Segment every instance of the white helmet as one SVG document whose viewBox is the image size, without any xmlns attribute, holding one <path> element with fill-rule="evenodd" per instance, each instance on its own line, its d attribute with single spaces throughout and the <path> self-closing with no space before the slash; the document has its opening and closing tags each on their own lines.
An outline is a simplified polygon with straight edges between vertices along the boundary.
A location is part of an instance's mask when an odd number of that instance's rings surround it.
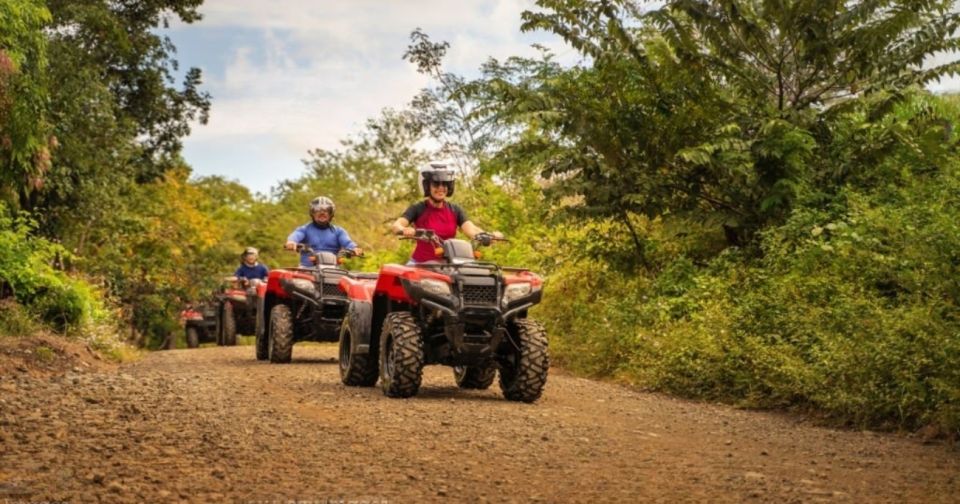
<svg viewBox="0 0 960 504">
<path fill-rule="evenodd" d="M 325 210 L 328 212 L 331 220 L 333 219 L 335 211 L 335 205 L 332 199 L 325 196 L 319 196 L 310 201 L 308 209 L 309 214 L 313 219 L 313 214 L 318 211 Z"/>
<path fill-rule="evenodd" d="M 431 182 L 440 182 L 445 184 L 447 188 L 447 196 L 453 196 L 455 185 L 455 173 L 453 169 L 449 167 L 448 163 L 439 161 L 430 162 L 420 170 L 420 180 L 423 191 L 424 197 L 430 197 L 430 186 Z"/>
</svg>

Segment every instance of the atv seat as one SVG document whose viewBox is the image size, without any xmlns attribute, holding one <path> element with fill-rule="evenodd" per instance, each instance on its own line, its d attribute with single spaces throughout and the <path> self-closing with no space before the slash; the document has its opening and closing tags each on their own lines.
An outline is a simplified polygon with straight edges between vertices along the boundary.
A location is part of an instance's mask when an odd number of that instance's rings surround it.
<svg viewBox="0 0 960 504">
<path fill-rule="evenodd" d="M 456 239 L 449 239 L 444 242 L 443 245 L 444 252 L 447 258 L 451 261 L 458 259 L 474 260 L 475 259 L 472 245 L 468 241 Z"/>
<path fill-rule="evenodd" d="M 315 253 L 315 256 L 317 260 L 316 265 L 319 266 L 336 266 L 338 263 L 337 259 L 337 255 L 330 252 L 323 251 Z"/>
</svg>

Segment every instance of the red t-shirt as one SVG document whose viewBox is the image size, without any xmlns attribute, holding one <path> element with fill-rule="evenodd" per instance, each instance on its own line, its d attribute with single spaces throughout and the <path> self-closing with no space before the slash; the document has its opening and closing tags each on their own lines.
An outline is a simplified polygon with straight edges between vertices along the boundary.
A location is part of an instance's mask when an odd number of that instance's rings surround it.
<svg viewBox="0 0 960 504">
<path fill-rule="evenodd" d="M 416 228 L 433 230 L 442 240 L 446 240 L 455 237 L 457 230 L 468 219 L 465 213 L 459 206 L 445 201 L 441 207 L 435 207 L 424 200 L 412 205 L 403 213 L 403 217 Z M 432 245 L 426 242 L 418 241 L 415 249 L 412 255 L 412 259 L 417 262 L 422 262 L 437 259 Z"/>
</svg>

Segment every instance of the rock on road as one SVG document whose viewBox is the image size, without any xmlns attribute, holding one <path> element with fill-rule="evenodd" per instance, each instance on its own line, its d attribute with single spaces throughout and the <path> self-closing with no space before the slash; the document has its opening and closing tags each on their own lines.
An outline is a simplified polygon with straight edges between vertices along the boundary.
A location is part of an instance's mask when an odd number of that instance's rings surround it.
<svg viewBox="0 0 960 504">
<path fill-rule="evenodd" d="M 617 385 L 578 378 L 552 369 L 543 398 L 534 405 L 504 401 L 496 384 L 487 391 L 461 391 L 455 387 L 450 367 L 428 366 L 419 396 L 403 400 L 384 398 L 379 388 L 348 388 L 339 382 L 335 345 L 297 345 L 291 365 L 274 365 L 254 360 L 252 346 L 154 352 L 139 362 L 101 371 L 76 370 L 51 377 L 12 372 L 0 378 L 0 502 L 359 502 L 378 503 L 433 502 L 955 502 L 960 492 L 960 459 L 957 448 L 896 435 L 822 428 L 790 415 L 753 412 L 635 392 Z"/>
</svg>

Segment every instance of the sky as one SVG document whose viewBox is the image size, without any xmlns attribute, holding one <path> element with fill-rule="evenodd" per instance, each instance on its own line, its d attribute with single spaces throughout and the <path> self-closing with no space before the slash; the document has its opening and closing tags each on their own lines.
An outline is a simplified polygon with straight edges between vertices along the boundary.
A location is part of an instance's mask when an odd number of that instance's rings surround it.
<svg viewBox="0 0 960 504">
<path fill-rule="evenodd" d="M 240 182 L 253 191 L 266 194 L 282 180 L 302 176 L 308 149 L 337 149 L 340 140 L 361 131 L 366 119 L 377 115 L 384 108 L 403 108 L 429 81 L 402 57 L 412 31 L 419 27 L 434 41 L 450 42 L 444 68 L 466 77 L 477 76 L 480 65 L 490 57 L 533 56 L 538 53 L 530 46 L 536 43 L 552 48 L 561 60 L 576 61 L 578 55 L 550 33 L 520 33 L 521 12 L 534 8 L 533 0 L 274 0 L 206 0 L 200 9 L 204 19 L 194 24 L 175 24 L 163 32 L 174 42 L 181 71 L 194 66 L 203 70 L 203 89 L 212 95 L 211 115 L 207 125 L 195 124 L 185 141 L 183 155 L 196 176 L 221 175 Z"/>
</svg>

